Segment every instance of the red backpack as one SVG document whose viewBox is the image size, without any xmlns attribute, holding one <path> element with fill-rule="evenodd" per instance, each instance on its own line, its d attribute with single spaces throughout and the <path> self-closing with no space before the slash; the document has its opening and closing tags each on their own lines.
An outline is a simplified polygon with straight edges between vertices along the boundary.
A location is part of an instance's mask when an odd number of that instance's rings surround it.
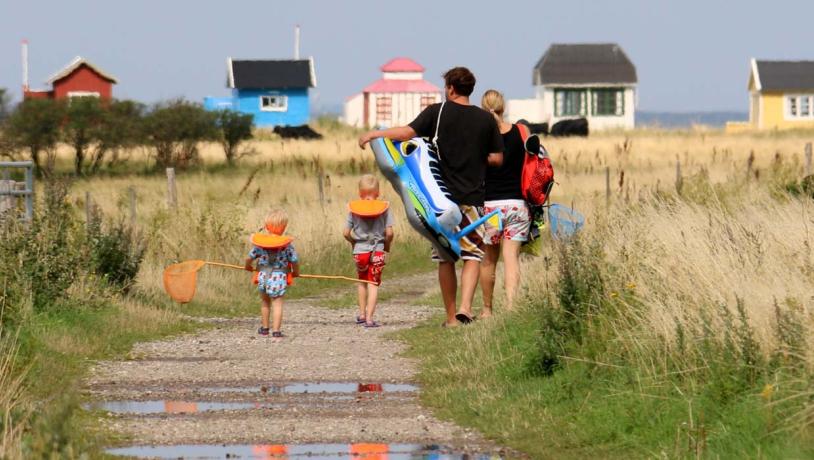
<svg viewBox="0 0 814 460">
<path fill-rule="evenodd" d="M 545 148 L 540 144 L 537 152 L 533 152 L 528 150 L 527 140 L 531 137 L 528 127 L 518 122 L 517 126 L 520 132 L 526 152 L 523 167 L 521 179 L 521 191 L 526 202 L 531 206 L 539 206 L 545 204 L 549 197 L 550 192 L 554 184 L 554 172 L 550 157 Z"/>
</svg>

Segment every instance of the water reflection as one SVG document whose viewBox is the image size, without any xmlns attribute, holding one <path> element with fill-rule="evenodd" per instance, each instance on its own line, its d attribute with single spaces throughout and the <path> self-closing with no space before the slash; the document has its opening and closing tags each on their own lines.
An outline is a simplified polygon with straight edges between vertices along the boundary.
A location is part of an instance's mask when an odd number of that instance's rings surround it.
<svg viewBox="0 0 814 460">
<path fill-rule="evenodd" d="M 354 443 L 356 444 L 299 444 L 283 445 L 279 444 L 209 445 L 137 446 L 111 449 L 107 451 L 110 455 L 170 459 L 253 458 L 251 459 L 283 459 L 305 457 L 316 459 L 389 460 L 418 459 L 483 460 L 501 458 L 490 454 L 475 454 L 458 452 L 442 446 L 413 444 Z"/>
<path fill-rule="evenodd" d="M 275 406 L 267 403 L 249 402 L 220 402 L 198 401 L 183 401 L 163 400 L 141 401 L 127 400 L 123 401 L 105 401 L 88 404 L 85 408 L 91 410 L 102 410 L 114 413 L 143 414 L 156 414 L 160 413 L 177 414 L 187 414 L 223 410 L 241 410 L 259 408 L 270 408 Z"/>
</svg>

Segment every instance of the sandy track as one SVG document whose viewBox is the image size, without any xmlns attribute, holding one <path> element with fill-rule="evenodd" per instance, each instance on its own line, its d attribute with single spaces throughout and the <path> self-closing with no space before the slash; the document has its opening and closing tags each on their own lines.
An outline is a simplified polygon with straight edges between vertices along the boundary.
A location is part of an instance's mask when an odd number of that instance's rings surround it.
<svg viewBox="0 0 814 460">
<path fill-rule="evenodd" d="M 377 391 L 377 384 L 415 384 L 416 363 L 400 355 L 406 346 L 386 337 L 388 333 L 413 326 L 438 311 L 436 307 L 409 305 L 417 300 L 416 286 L 432 285 L 432 276 L 422 275 L 383 285 L 383 289 L 400 290 L 393 300 L 383 303 L 377 316 L 383 327 L 368 330 L 354 324 L 355 308 L 332 310 L 313 306 L 313 298 L 287 302 L 283 327 L 286 338 L 278 342 L 257 335 L 258 318 L 228 320 L 212 318 L 213 328 L 167 340 L 137 344 L 126 361 L 98 362 L 86 383 L 91 398 L 98 401 L 152 401 L 154 405 L 164 403 L 168 410 L 151 413 L 119 413 L 107 419 L 110 427 L 125 437 L 130 445 L 245 443 L 298 444 L 307 443 L 414 443 L 443 445 L 462 452 L 498 452 L 497 448 L 482 439 L 479 434 L 436 419 L 418 403 L 418 392 L 402 386 L 390 387 L 401 391 Z M 343 391 L 302 392 L 302 383 L 345 382 Z M 237 409 L 198 410 L 198 407 L 229 402 L 244 404 Z M 301 390 L 290 393 L 298 384 Z"/>
</svg>

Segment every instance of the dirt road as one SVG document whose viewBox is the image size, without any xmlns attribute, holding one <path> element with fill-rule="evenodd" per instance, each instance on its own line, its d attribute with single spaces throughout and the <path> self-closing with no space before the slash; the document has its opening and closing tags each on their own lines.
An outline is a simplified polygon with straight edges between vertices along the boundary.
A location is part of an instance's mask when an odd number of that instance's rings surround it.
<svg viewBox="0 0 814 460">
<path fill-rule="evenodd" d="M 111 453 L 172 458 L 185 457 L 255 457 L 299 456 L 342 458 L 387 454 L 390 459 L 445 454 L 458 459 L 468 453 L 490 457 L 507 453 L 484 441 L 478 434 L 436 419 L 418 403 L 420 389 L 416 384 L 416 363 L 400 355 L 405 345 L 388 337 L 388 333 L 413 326 L 438 311 L 438 307 L 412 305 L 424 292 L 419 286 L 433 286 L 432 277 L 421 275 L 382 287 L 398 293 L 380 306 L 380 328 L 368 329 L 354 324 L 355 308 L 329 309 L 315 306 L 317 298 L 292 301 L 286 303 L 283 330 L 286 336 L 280 343 L 257 335 L 258 319 L 207 319 L 214 327 L 191 335 L 136 345 L 128 360 L 96 363 L 88 383 L 92 408 L 113 412 L 107 423 L 124 438 L 123 445 Z"/>
</svg>

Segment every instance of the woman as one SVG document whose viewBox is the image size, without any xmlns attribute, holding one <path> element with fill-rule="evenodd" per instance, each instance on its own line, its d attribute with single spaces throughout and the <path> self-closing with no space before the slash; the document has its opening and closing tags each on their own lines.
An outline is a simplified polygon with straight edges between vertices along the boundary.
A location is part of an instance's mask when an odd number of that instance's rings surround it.
<svg viewBox="0 0 814 460">
<path fill-rule="evenodd" d="M 487 224 L 485 228 L 485 254 L 480 269 L 480 280 L 482 288 L 484 306 L 481 315 L 482 319 L 492 315 L 492 308 L 496 265 L 502 252 L 504 267 L 504 286 L 506 293 L 506 308 L 511 311 L 520 279 L 519 254 L 521 246 L 528 238 L 531 222 L 529 209 L 522 196 L 521 187 L 521 177 L 525 152 L 523 141 L 518 126 L 503 121 L 504 105 L 504 96 L 496 90 L 488 90 L 483 96 L 481 106 L 495 117 L 504 142 L 504 158 L 502 166 L 488 168 L 486 176 L 486 200 L 484 206 L 484 214 L 500 208 L 503 216 L 503 231 Z"/>
</svg>

